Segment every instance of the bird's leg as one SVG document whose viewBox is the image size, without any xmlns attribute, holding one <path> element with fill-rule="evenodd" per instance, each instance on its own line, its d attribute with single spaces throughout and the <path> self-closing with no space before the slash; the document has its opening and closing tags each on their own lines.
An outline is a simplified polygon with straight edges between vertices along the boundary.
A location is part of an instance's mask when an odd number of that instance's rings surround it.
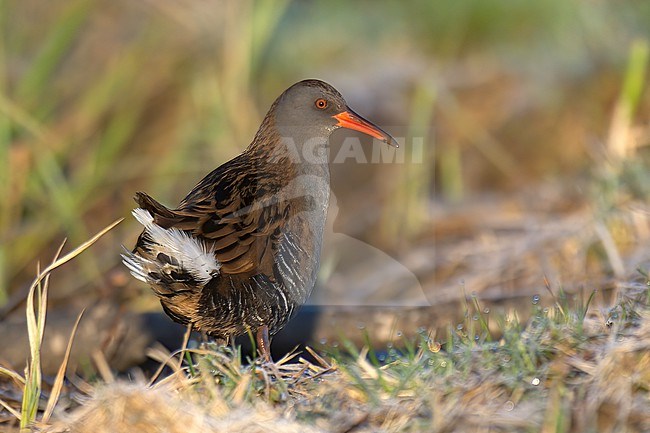
<svg viewBox="0 0 650 433">
<path fill-rule="evenodd" d="M 200 346 L 205 346 L 210 340 L 210 339 L 208 335 L 205 331 L 201 331 L 200 334 L 200 342 L 199 340 Z"/>
<path fill-rule="evenodd" d="M 260 358 L 261 357 L 267 362 L 272 362 L 270 350 L 269 331 L 267 326 L 262 326 L 258 328 L 256 335 L 257 347 Z"/>
</svg>

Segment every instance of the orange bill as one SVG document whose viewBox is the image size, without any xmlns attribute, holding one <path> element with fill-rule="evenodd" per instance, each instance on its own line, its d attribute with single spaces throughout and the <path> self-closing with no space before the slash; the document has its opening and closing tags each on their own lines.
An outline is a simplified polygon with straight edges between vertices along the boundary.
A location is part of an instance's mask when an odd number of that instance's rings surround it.
<svg viewBox="0 0 650 433">
<path fill-rule="evenodd" d="M 338 120 L 338 126 L 349 129 L 359 131 L 397 148 L 399 145 L 395 139 L 389 134 L 371 122 L 365 119 L 348 108 L 347 110 L 333 116 L 334 118 Z"/>
</svg>

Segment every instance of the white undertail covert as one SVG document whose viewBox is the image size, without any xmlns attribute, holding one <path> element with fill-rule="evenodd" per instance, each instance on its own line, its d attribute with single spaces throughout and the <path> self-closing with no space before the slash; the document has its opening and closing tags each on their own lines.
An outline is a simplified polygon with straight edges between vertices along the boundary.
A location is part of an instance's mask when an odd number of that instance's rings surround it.
<svg viewBox="0 0 650 433">
<path fill-rule="evenodd" d="M 178 273 L 188 273 L 203 286 L 217 274 L 221 266 L 216 259 L 213 250 L 209 248 L 201 241 L 176 228 L 166 229 L 156 224 L 150 212 L 140 207 L 132 211 L 133 216 L 143 226 L 151 241 L 146 247 L 152 252 L 150 258 L 146 258 L 127 250 L 122 254 L 123 262 L 128 268 L 133 276 L 142 281 L 150 284 L 156 282 L 150 274 L 171 274 L 174 270 Z M 171 264 L 168 260 L 158 260 L 159 253 L 174 259 Z"/>
</svg>

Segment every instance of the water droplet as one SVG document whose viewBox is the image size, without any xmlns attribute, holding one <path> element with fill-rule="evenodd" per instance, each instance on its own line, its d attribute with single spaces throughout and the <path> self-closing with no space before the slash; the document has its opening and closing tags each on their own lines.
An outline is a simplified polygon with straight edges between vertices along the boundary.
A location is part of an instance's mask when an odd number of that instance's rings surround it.
<svg viewBox="0 0 650 433">
<path fill-rule="evenodd" d="M 358 322 L 357 324 L 357 328 L 360 330 L 364 330 L 365 328 L 366 327 L 364 322 Z"/>
<path fill-rule="evenodd" d="M 387 345 L 386 345 L 389 350 L 393 348 L 393 344 L 392 342 L 388 342 Z"/>
<path fill-rule="evenodd" d="M 377 358 L 380 362 L 384 362 L 386 359 L 386 354 L 382 352 L 382 353 L 377 354 Z"/>
<path fill-rule="evenodd" d="M 540 379 L 536 377 L 532 379 L 531 384 L 534 386 L 538 386 L 540 383 Z"/>
<path fill-rule="evenodd" d="M 402 337 L 403 335 L 402 331 L 397 331 L 396 334 L 397 337 Z"/>
<path fill-rule="evenodd" d="M 337 348 L 339 345 L 340 344 L 336 341 L 332 343 L 332 347 L 334 348 Z"/>
<path fill-rule="evenodd" d="M 490 313 L 490 309 L 487 307 L 485 307 L 483 311 L 484 314 L 488 314 Z"/>
<path fill-rule="evenodd" d="M 513 402 L 511 401 L 507 401 L 504 405 L 504 409 L 509 412 L 513 410 L 515 406 Z"/>
<path fill-rule="evenodd" d="M 443 360 L 443 361 L 440 362 L 440 366 L 444 368 L 445 367 L 447 366 L 447 362 Z"/>
<path fill-rule="evenodd" d="M 540 296 L 539 295 L 535 295 L 532 297 L 532 301 L 533 305 L 537 305 L 538 304 L 540 300 Z"/>
<path fill-rule="evenodd" d="M 477 298 L 478 296 L 478 295 L 476 291 L 472 291 L 471 296 L 473 298 Z"/>
<path fill-rule="evenodd" d="M 543 308 L 543 313 L 547 314 L 549 312 L 549 308 L 548 307 L 544 307 L 546 308 Z"/>
<path fill-rule="evenodd" d="M 478 342 L 480 339 L 480 337 L 477 333 L 474 337 L 474 340 Z"/>
<path fill-rule="evenodd" d="M 458 324 L 456 328 L 457 328 L 458 332 L 459 331 L 463 330 L 464 326 L 461 322 L 460 324 Z"/>
<path fill-rule="evenodd" d="M 321 345 L 326 345 L 327 343 L 327 338 L 324 338 L 324 337 L 319 340 L 319 341 Z"/>
<path fill-rule="evenodd" d="M 472 317 L 472 320 L 477 321 L 479 318 L 478 314 L 474 314 Z"/>
</svg>

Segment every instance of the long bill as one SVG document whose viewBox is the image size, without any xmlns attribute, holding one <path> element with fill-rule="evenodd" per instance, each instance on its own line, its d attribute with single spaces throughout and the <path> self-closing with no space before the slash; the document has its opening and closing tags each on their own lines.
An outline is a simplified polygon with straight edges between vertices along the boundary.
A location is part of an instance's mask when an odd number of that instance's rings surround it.
<svg viewBox="0 0 650 433">
<path fill-rule="evenodd" d="M 398 148 L 399 146 L 398 142 L 389 134 L 371 122 L 365 119 L 347 107 L 347 110 L 333 116 L 334 118 L 338 120 L 338 126 L 349 129 L 359 131 L 384 142 L 394 147 Z"/>
</svg>

